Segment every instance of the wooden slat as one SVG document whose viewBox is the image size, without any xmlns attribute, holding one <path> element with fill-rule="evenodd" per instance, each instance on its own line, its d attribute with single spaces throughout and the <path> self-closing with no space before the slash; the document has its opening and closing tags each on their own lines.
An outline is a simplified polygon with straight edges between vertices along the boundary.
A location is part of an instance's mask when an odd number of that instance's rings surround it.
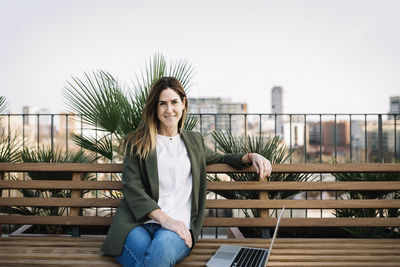
<svg viewBox="0 0 400 267">
<path fill-rule="evenodd" d="M 99 261 L 104 260 L 104 256 L 99 253 L 101 252 L 95 253 L 68 253 L 68 254 L 60 252 L 43 253 L 38 252 L 34 253 L 22 253 L 14 252 L 2 253 L 0 250 L 0 260 L 3 259 L 17 258 L 20 260 L 29 260 L 27 259 L 34 260 L 71 260 L 94 261 Z"/>
<path fill-rule="evenodd" d="M 286 249 L 289 246 L 305 245 L 308 248 L 315 247 L 328 249 L 333 247 L 338 248 L 343 248 L 343 246 L 355 244 L 359 245 L 363 248 L 367 248 L 363 245 L 367 245 L 370 247 L 378 246 L 384 248 L 386 243 L 387 247 L 393 248 L 400 247 L 400 239 L 390 239 L 384 238 L 380 239 L 358 238 L 277 238 L 275 244 L 278 246 L 285 246 Z M 234 244 L 252 244 L 256 246 L 263 245 L 269 246 L 269 242 L 272 239 L 251 238 L 239 239 L 226 239 L 206 238 L 202 238 L 197 243 L 196 247 L 197 249 L 199 244 L 203 247 L 212 248 L 218 248 L 221 244 L 225 243 Z"/>
<path fill-rule="evenodd" d="M 114 259 L 108 259 L 107 261 L 103 260 L 95 260 L 91 261 L 81 260 L 67 260 L 63 259 L 49 260 L 42 260 L 22 259 L 18 259 L 12 258 L 14 259 L 4 259 L 0 261 L 0 266 L 15 267 L 27 266 L 30 267 L 57 267 L 64 266 L 62 267 L 79 266 L 86 266 L 90 267 L 97 266 L 110 266 L 120 267 L 119 263 L 116 263 Z"/>
<path fill-rule="evenodd" d="M 281 208 L 286 205 L 286 208 L 301 209 L 305 208 L 310 209 L 324 209 L 347 208 L 400 208 L 400 200 L 387 199 L 359 200 L 227 200 L 219 199 L 217 200 L 206 200 L 206 208 L 233 208 L 231 209 L 252 208 L 266 209 L 269 208 Z M 0 206 L 20 206 L 43 207 L 118 207 L 121 199 L 97 198 L 78 198 L 74 199 L 70 198 L 13 198 L 0 198 Z"/>
<path fill-rule="evenodd" d="M 114 163 L 110 164 L 102 163 L 103 164 L 89 163 L 0 163 L 0 172 L 39 172 L 37 171 L 52 172 L 56 171 L 65 172 L 76 172 L 111 173 L 118 173 L 122 172 L 123 164 Z"/>
<path fill-rule="evenodd" d="M 280 225 L 280 227 L 352 227 L 379 227 L 400 226 L 400 218 L 282 218 Z M 203 225 L 205 227 L 209 227 L 213 226 L 222 227 L 275 227 L 276 225 L 276 219 L 274 218 L 267 219 L 261 218 L 205 218 Z"/>
<path fill-rule="evenodd" d="M 76 199 L 70 198 L 25 198 L 19 197 L 15 198 L 12 197 L 8 198 L 0 198 L 0 206 L 14 206 L 37 207 L 118 207 L 119 203 L 120 203 L 120 199 L 103 198 L 74 198 Z"/>
<path fill-rule="evenodd" d="M 311 249 L 284 249 L 278 249 L 274 250 L 274 255 L 375 255 L 373 256 L 391 255 L 398 254 L 400 250 L 395 248 L 391 249 L 382 249 L 375 246 L 371 249 L 351 249 L 353 250 L 345 249 L 317 249 L 319 248 Z"/>
<path fill-rule="evenodd" d="M 374 199 L 352 200 L 259 200 L 255 199 L 249 200 L 230 200 L 219 199 L 215 200 L 206 200 L 206 208 L 231 208 L 235 209 L 244 208 L 282 208 L 284 205 L 287 208 L 299 209 L 303 208 L 312 209 L 322 209 L 345 208 L 400 208 L 400 200 L 396 199 Z"/>
<path fill-rule="evenodd" d="M 396 191 L 400 190 L 400 182 L 396 181 L 384 182 L 376 181 L 378 182 L 260 182 L 256 181 L 252 182 L 232 182 L 229 181 L 225 182 L 207 182 L 207 190 L 241 190 L 248 191 L 246 190 L 264 191 L 262 190 L 271 191 L 320 191 L 318 190 L 327 191 L 348 191 L 352 190 L 363 191 Z"/>
<path fill-rule="evenodd" d="M 271 255 L 271 261 L 288 262 L 330 262 L 334 261 L 339 262 L 346 262 L 350 261 L 357 262 L 376 262 L 377 260 L 376 255 L 368 256 L 370 255 Z M 400 262 L 400 255 L 386 255 L 388 256 L 380 258 L 380 262 Z"/>
<path fill-rule="evenodd" d="M 288 262 L 279 262 L 271 260 L 267 265 L 267 267 L 290 266 L 297 267 L 295 266 L 300 266 L 305 267 L 303 266 L 312 267 L 362 267 L 397 267 L 399 266 L 398 262 L 381 262 L 378 257 L 375 262 L 367 262 L 349 261 L 345 262 L 347 263 L 339 262 L 306 262 L 308 261 L 300 262 L 302 261 L 286 263 Z M 205 266 L 205 264 L 201 263 L 201 264 L 196 266 Z M 185 265 L 180 265 L 178 266 L 180 267 L 184 267 Z M 185 266 L 190 266 L 192 265 L 187 265 Z"/>
<path fill-rule="evenodd" d="M 272 164 L 273 172 L 284 173 L 324 173 L 347 172 L 400 172 L 400 164 L 384 163 L 335 164 L 327 164 L 323 163 L 321 164 Z M 0 172 L 14 172 L 37 171 L 54 171 L 77 172 L 94 172 L 117 173 L 122 172 L 122 164 L 115 163 L 109 164 L 97 164 L 75 163 L 0 163 Z M 255 172 L 254 166 L 246 169 L 240 170 L 235 169 L 226 164 L 215 164 L 207 166 L 207 172 L 211 173 L 248 172 Z"/>
<path fill-rule="evenodd" d="M 272 164 L 272 168 L 273 172 L 280 173 L 336 173 L 343 172 L 347 173 L 358 172 L 400 172 L 400 164 L 384 163 L 371 163 L 349 164 L 328 164 L 322 163 L 320 164 Z M 207 172 L 212 173 L 218 173 L 241 172 L 245 173 L 248 172 L 253 172 L 256 170 L 252 167 L 238 171 L 226 164 L 215 164 L 207 166 Z"/>
<path fill-rule="evenodd" d="M 207 181 L 207 190 L 237 190 L 272 191 L 348 191 L 352 190 L 361 191 L 396 191 L 400 190 L 400 182 L 396 181 L 388 181 L 382 182 L 378 181 L 374 182 L 260 182 L 256 181 L 252 182 L 233 182 L 229 181 L 225 182 L 221 182 Z M 122 190 L 122 184 L 118 181 L 43 181 L 21 180 L 16 181 L 12 180 L 0 180 L 0 189 L 61 189 L 104 190 Z"/>
<path fill-rule="evenodd" d="M 68 241 L 72 237 L 68 236 L 53 238 L 49 236 L 45 237 L 32 236 L 30 237 L 12 237 L 11 241 L 7 241 L 3 239 L 0 239 L 0 246 L 5 246 L 13 248 L 15 252 L 16 247 L 23 247 L 34 246 L 35 249 L 38 249 L 39 252 L 42 251 L 50 246 L 63 247 L 67 249 L 68 248 L 74 249 L 83 247 L 90 250 L 90 249 L 98 247 L 104 242 L 104 237 L 102 242 L 97 242 L 89 241 L 85 238 L 82 238 L 82 241 Z M 32 242 L 33 241 L 36 243 L 32 244 Z"/>
<path fill-rule="evenodd" d="M 59 246 L 51 245 L 40 247 L 32 247 L 31 243 L 26 245 L 22 245 L 10 246 L 4 247 L 0 245 L 1 249 L 0 253 L 13 253 L 16 251 L 26 252 L 33 253 L 39 253 L 48 252 L 50 248 L 52 253 L 86 253 L 84 254 L 91 253 L 97 253 L 99 252 L 98 245 L 95 247 L 73 247 Z"/>
<path fill-rule="evenodd" d="M 362 227 L 379 227 L 400 226 L 400 218 L 283 218 L 280 224 L 283 227 L 343 227 L 347 226 Z M 0 218 L 0 224 L 39 224 L 62 225 L 111 225 L 112 217 L 79 216 L 23 216 L 1 215 Z M 262 218 L 205 218 L 203 226 L 206 227 L 216 226 L 221 227 L 273 227 L 277 224 L 275 218 L 266 219 Z"/>
<path fill-rule="evenodd" d="M 336 262 L 346 262 L 350 261 L 357 262 L 377 262 L 377 255 L 316 255 L 276 255 L 274 250 L 274 254 L 271 254 L 270 262 L 286 262 L 290 266 L 290 262 L 318 262 L 322 263 L 327 262 L 333 262 L 336 258 Z M 194 261 L 208 261 L 210 255 L 192 255 L 191 257 L 185 260 L 185 262 Z M 392 255 L 390 254 L 385 257 L 378 257 L 383 258 L 379 261 L 383 263 L 388 262 L 396 262 L 400 260 L 400 255 Z"/>
<path fill-rule="evenodd" d="M 121 190 L 122 186 L 121 182 L 117 181 L 52 181 L 54 180 L 48 181 L 43 181 L 21 180 L 16 181 L 12 180 L 0 180 L 0 189 L 63 189 L 70 190 L 74 189 L 89 190 Z"/>
<path fill-rule="evenodd" d="M 54 225 L 110 225 L 112 221 L 112 217 L 85 216 L 26 216 L 4 215 L 0 215 L 0 224 L 31 224 Z"/>
<path fill-rule="evenodd" d="M 52 236 L 47 235 L 45 236 L 38 236 L 33 236 L 9 237 L 0 237 L 0 245 L 6 246 L 11 243 L 18 243 L 22 242 L 30 245 L 34 247 L 38 243 L 46 243 L 51 246 L 54 242 L 58 242 L 58 244 L 66 244 L 71 246 L 80 247 L 84 247 L 91 246 L 96 247 L 100 246 L 104 242 L 106 237 L 105 235 L 87 236 L 76 237 L 68 236 L 58 236 L 60 235 Z M 310 242 L 309 240 L 304 242 Z M 306 240 L 308 239 L 303 239 Z"/>
</svg>

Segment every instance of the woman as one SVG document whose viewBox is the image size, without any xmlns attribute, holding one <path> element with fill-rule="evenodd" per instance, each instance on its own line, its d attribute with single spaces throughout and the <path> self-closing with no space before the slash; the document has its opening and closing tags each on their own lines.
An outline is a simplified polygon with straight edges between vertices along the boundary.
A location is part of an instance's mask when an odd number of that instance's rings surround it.
<svg viewBox="0 0 400 267">
<path fill-rule="evenodd" d="M 199 236 L 204 216 L 206 189 L 206 165 L 217 163 L 227 163 L 237 168 L 241 168 L 252 162 L 261 178 L 271 174 L 271 166 L 268 160 L 255 153 L 222 155 L 214 152 L 205 145 L 202 137 L 199 133 L 183 130 L 187 109 L 187 100 L 183 87 L 177 79 L 172 77 L 163 77 L 156 81 L 150 91 L 143 112 L 143 118 L 142 123 L 134 133 L 128 136 L 126 140 L 127 147 L 122 176 L 122 180 L 124 196 L 114 217 L 105 241 L 101 249 L 104 253 L 115 256 L 118 262 L 124 266 L 172 266 L 188 255 Z"/>
</svg>

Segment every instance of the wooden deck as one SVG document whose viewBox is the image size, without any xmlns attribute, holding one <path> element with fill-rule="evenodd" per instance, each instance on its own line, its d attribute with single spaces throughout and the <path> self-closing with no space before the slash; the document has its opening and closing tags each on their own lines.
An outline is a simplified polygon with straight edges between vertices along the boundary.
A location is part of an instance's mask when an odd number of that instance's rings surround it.
<svg viewBox="0 0 400 267">
<path fill-rule="evenodd" d="M 278 238 L 274 245 L 268 266 L 400 266 L 400 239 L 310 239 L 298 238 L 294 239 Z M 2 237 L 0 241 L 0 266 L 120 266 L 113 258 L 101 254 L 99 250 L 105 237 L 81 237 L 77 238 L 71 237 Z M 188 257 L 178 264 L 177 267 L 192 266 L 204 266 L 209 259 L 221 244 L 232 244 L 269 248 L 270 239 L 201 239 Z"/>
</svg>

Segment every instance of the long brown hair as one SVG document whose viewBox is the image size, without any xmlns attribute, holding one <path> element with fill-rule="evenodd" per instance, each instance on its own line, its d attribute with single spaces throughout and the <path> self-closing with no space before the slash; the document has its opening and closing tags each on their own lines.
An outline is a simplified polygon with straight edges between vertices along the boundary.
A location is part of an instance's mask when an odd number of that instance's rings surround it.
<svg viewBox="0 0 400 267">
<path fill-rule="evenodd" d="M 153 83 L 142 112 L 142 120 L 138 128 L 126 136 L 124 140 L 124 144 L 125 150 L 130 148 L 131 155 L 133 156 L 134 150 L 138 154 L 140 158 L 144 158 L 148 156 L 149 152 L 155 149 L 157 135 L 159 123 L 157 115 L 157 108 L 160 94 L 164 90 L 169 88 L 175 91 L 179 96 L 182 102 L 187 96 L 182 85 L 175 77 L 162 77 Z M 178 123 L 178 132 L 180 132 L 184 125 L 187 113 L 187 99 L 186 99 L 184 109 L 182 112 L 182 116 Z"/>
</svg>

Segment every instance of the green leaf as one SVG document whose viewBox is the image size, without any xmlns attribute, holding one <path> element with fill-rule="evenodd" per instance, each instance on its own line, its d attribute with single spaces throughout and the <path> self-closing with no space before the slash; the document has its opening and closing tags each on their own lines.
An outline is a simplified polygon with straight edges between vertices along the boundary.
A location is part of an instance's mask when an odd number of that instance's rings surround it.
<svg viewBox="0 0 400 267">
<path fill-rule="evenodd" d="M 97 153 L 110 160 L 112 160 L 113 156 L 113 151 L 115 150 L 112 144 L 111 135 L 109 134 L 97 140 L 96 138 L 92 137 L 87 137 L 75 134 L 72 134 L 72 139 L 75 143 L 81 147 L 86 149 L 92 152 Z"/>
<path fill-rule="evenodd" d="M 23 140 L 16 132 L 12 135 L 6 135 L 4 129 L 3 129 L 1 130 L 0 131 L 0 162 L 16 162 L 20 161 L 20 150 L 22 146 Z"/>
<path fill-rule="evenodd" d="M 7 107 L 8 109 L 8 104 L 7 100 L 4 96 L 0 96 L 0 114 L 5 113 L 6 113 Z"/>
</svg>

